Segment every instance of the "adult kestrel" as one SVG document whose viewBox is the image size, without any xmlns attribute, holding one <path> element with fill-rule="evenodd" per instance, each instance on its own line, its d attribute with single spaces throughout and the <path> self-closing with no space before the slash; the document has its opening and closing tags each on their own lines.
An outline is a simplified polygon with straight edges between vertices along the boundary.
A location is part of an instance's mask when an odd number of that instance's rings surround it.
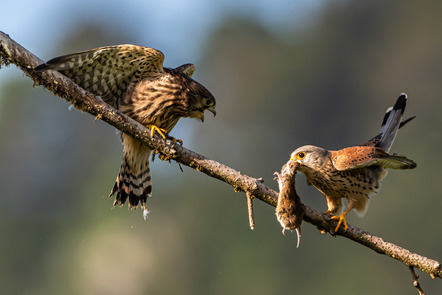
<svg viewBox="0 0 442 295">
<path fill-rule="evenodd" d="M 204 122 L 204 111 L 209 110 L 215 115 L 215 98 L 206 88 L 191 78 L 196 66 L 192 64 L 186 64 L 176 68 L 163 68 L 164 54 L 156 49 L 134 45 L 126 44 L 125 45 L 107 46 L 55 58 L 35 68 L 36 71 L 56 70 L 70 78 L 78 85 L 98 96 L 105 102 L 120 110 L 145 126 L 151 128 L 152 137 L 156 131 L 164 138 L 173 128 L 181 117 L 197 118 Z M 136 139 L 123 133 L 122 138 L 124 154 L 120 170 L 110 196 L 116 194 L 114 206 L 118 204 L 123 205 L 128 198 L 130 208 L 135 210 L 139 203 L 144 210 L 143 215 L 147 215 L 146 202 L 147 198 L 151 196 L 152 190 L 149 163 L 150 149 Z"/>
<path fill-rule="evenodd" d="M 275 212 L 278 220 L 283 228 L 282 233 L 285 234 L 285 230 L 296 230 L 298 239 L 297 248 L 299 246 L 301 235 L 301 226 L 304 214 L 304 208 L 298 195 L 295 188 L 295 177 L 299 162 L 288 161 L 281 169 L 281 173 L 275 172 L 274 174 L 279 186 L 279 193 L 278 200 Z"/>
<path fill-rule="evenodd" d="M 350 147 L 335 151 L 331 151 L 315 146 L 309 145 L 298 148 L 291 155 L 291 160 L 300 164 L 298 170 L 306 175 L 307 183 L 316 187 L 325 197 L 328 207 L 327 213 L 334 214 L 339 214 L 343 208 L 342 198 L 348 199 L 348 208 L 341 215 L 331 217 L 339 222 L 334 232 L 339 230 L 340 224 L 344 225 L 345 231 L 348 227 L 345 218 L 349 211 L 354 208 L 361 217 L 365 214 L 369 203 L 369 197 L 380 190 L 380 181 L 388 174 L 385 168 L 400 169 L 411 169 L 416 167 L 416 163 L 406 157 L 388 153 L 397 133 L 398 129 L 415 117 L 413 117 L 401 123 L 407 100 L 406 94 L 401 94 L 393 107 L 389 108 L 385 114 L 379 134 L 363 145 Z"/>
</svg>

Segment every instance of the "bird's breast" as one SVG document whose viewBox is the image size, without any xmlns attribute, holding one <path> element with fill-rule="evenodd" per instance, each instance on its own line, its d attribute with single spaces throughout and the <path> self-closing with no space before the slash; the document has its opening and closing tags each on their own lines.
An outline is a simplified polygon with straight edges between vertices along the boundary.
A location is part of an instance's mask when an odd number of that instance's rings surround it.
<svg viewBox="0 0 442 295">
<path fill-rule="evenodd" d="M 369 167 L 344 171 L 339 171 L 330 165 L 325 168 L 313 171 L 304 172 L 309 182 L 324 194 L 329 196 L 336 197 L 363 196 L 369 197 L 371 194 L 375 193 L 379 190 L 382 173 Z"/>
<path fill-rule="evenodd" d="M 146 81 L 136 86 L 130 94 L 130 98 L 125 99 L 125 103 L 120 106 L 121 111 L 137 121 L 144 125 L 155 125 L 160 128 L 165 129 L 168 133 L 176 125 L 180 117 L 185 117 L 187 106 L 183 98 L 183 94 L 179 87 L 175 85 L 168 85 L 166 82 L 156 83 L 150 81 Z"/>
</svg>

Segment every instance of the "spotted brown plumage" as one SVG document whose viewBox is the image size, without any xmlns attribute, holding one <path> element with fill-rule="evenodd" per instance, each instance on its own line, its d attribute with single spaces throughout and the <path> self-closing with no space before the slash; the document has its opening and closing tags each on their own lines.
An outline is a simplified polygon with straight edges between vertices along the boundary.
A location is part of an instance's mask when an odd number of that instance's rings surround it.
<svg viewBox="0 0 442 295">
<path fill-rule="evenodd" d="M 205 87 L 191 78 L 195 70 L 195 66 L 191 64 L 185 64 L 176 68 L 163 68 L 164 54 L 156 49 L 134 45 L 126 44 L 98 48 L 54 58 L 34 69 L 39 72 L 51 69 L 56 70 L 73 80 L 78 85 L 98 96 L 105 102 L 118 109 L 142 124 L 152 129 L 152 136 L 155 130 L 165 138 L 167 133 L 171 131 L 181 117 L 197 118 L 204 122 L 204 111 L 209 110 L 215 115 L 215 98 Z M 122 138 L 124 154 L 120 170 L 110 196 L 116 195 L 114 205 L 123 205 L 128 199 L 130 208 L 135 209 L 140 202 L 146 213 L 146 199 L 151 196 L 152 190 L 149 163 L 149 157 L 151 150 L 137 140 L 123 133 Z"/>
<path fill-rule="evenodd" d="M 328 209 L 326 213 L 335 214 L 341 213 L 344 207 L 342 199 L 348 199 L 348 208 L 341 215 L 331 217 L 339 221 L 335 231 L 337 231 L 342 223 L 347 230 L 345 218 L 351 209 L 355 209 L 360 216 L 364 215 L 368 207 L 370 196 L 378 192 L 380 188 L 380 182 L 387 174 L 386 168 L 397 169 L 412 169 L 416 167 L 416 163 L 404 156 L 390 155 L 389 151 L 399 128 L 415 117 L 402 122 L 402 118 L 406 105 L 407 98 L 406 94 L 401 94 L 393 107 L 388 109 L 383 121 L 380 132 L 378 135 L 363 145 L 350 147 L 335 151 L 331 151 L 315 146 L 309 145 L 298 148 L 291 155 L 291 160 L 300 164 L 298 170 L 306 175 L 308 184 L 316 187 L 324 196 L 327 202 Z"/>
</svg>

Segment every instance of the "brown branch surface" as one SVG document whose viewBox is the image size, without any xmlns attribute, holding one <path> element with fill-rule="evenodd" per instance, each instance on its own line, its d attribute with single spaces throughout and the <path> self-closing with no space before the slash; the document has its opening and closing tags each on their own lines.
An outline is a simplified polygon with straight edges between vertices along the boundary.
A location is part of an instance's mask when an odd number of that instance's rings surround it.
<svg viewBox="0 0 442 295">
<path fill-rule="evenodd" d="M 41 73 L 35 73 L 32 69 L 43 62 L 41 60 L 14 41 L 6 34 L 0 31 L 0 57 L 1 65 L 15 64 L 38 85 L 42 85 L 56 95 L 61 97 L 69 102 L 76 108 L 82 111 L 87 112 L 108 123 L 118 129 L 140 140 L 152 149 L 157 151 L 169 158 L 229 184 L 234 187 L 235 191 L 242 191 L 263 201 L 272 206 L 276 206 L 278 193 L 264 185 L 261 180 L 246 175 L 223 164 L 196 153 L 168 140 L 164 140 L 159 137 L 150 137 L 150 131 L 139 123 L 104 103 L 90 93 L 81 88 L 66 77 L 55 71 L 49 71 Z M 429 274 L 433 278 L 437 277 L 442 278 L 442 270 L 439 262 L 412 252 L 355 227 L 350 225 L 347 231 L 340 229 L 337 233 L 333 233 L 336 223 L 327 216 L 309 207 L 305 206 L 304 220 L 320 228 L 325 229 L 334 234 L 350 239 L 367 247 L 380 254 L 386 255 L 400 261 L 409 267 L 417 268 Z"/>
</svg>

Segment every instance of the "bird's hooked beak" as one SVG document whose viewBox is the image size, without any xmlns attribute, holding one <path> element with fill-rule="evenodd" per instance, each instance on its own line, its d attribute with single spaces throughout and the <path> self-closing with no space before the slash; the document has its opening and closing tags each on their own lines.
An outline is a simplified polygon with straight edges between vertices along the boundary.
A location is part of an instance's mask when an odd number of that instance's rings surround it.
<svg viewBox="0 0 442 295">
<path fill-rule="evenodd" d="M 215 107 L 207 109 L 212 113 L 214 117 L 216 116 L 216 112 Z"/>
<path fill-rule="evenodd" d="M 292 156 L 289 161 L 292 165 L 296 165 L 298 167 L 302 165 L 296 158 Z"/>
<path fill-rule="evenodd" d="M 301 164 L 297 161 L 292 158 L 291 157 L 289 163 L 290 167 L 295 168 L 299 167 Z"/>
<path fill-rule="evenodd" d="M 208 112 L 209 110 L 213 115 L 215 118 L 216 114 L 215 106 L 213 106 L 209 108 L 207 108 Z M 204 111 L 200 119 L 202 123 L 203 122 L 204 122 Z"/>
</svg>

